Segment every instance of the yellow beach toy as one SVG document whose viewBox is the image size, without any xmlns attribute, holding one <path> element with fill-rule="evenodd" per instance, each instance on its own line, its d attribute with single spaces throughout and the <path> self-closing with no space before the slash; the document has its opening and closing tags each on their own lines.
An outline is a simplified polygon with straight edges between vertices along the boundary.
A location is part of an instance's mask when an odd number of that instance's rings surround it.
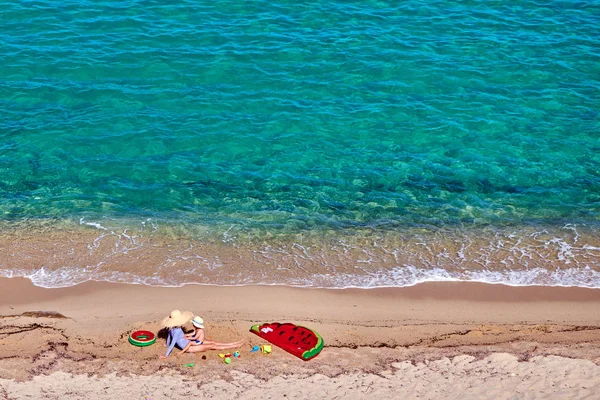
<svg viewBox="0 0 600 400">
<path fill-rule="evenodd" d="M 272 350 L 272 346 L 270 345 L 262 345 L 261 344 L 260 349 L 263 354 L 271 354 Z"/>
</svg>

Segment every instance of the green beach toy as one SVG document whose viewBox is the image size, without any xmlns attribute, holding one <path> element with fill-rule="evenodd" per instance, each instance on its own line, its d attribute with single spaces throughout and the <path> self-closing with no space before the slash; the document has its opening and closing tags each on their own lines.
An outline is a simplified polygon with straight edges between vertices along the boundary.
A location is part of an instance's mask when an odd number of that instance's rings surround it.
<svg viewBox="0 0 600 400">
<path fill-rule="evenodd" d="M 229 357 L 225 357 L 227 358 L 224 358 L 223 362 L 226 364 L 230 364 L 231 362 L 231 358 Z"/>
<path fill-rule="evenodd" d="M 187 364 L 182 364 L 182 367 L 194 367 L 195 363 L 189 363 Z"/>
</svg>

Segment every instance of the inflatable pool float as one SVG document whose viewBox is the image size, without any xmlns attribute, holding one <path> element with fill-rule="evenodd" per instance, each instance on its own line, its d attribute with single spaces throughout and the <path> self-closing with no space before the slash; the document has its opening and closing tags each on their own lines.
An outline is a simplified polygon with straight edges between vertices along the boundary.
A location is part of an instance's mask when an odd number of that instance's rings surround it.
<svg viewBox="0 0 600 400">
<path fill-rule="evenodd" d="M 267 323 L 260 325 L 255 325 L 250 328 L 251 332 L 279 347 L 297 357 L 307 361 L 317 356 L 323 348 L 324 344 L 322 337 L 312 329 L 290 323 Z M 265 345 L 261 345 L 261 349 L 263 353 L 268 354 L 271 352 L 271 346 Z"/>
<path fill-rule="evenodd" d="M 149 331 L 140 330 L 132 333 L 131 334 L 128 339 L 131 344 L 139 347 L 143 347 L 151 345 L 156 342 L 156 338 L 155 334 Z"/>
</svg>

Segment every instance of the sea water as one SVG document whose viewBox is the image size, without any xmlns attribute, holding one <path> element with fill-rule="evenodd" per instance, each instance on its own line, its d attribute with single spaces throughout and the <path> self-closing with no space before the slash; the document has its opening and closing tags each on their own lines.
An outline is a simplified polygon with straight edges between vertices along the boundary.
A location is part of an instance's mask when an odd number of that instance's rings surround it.
<svg viewBox="0 0 600 400">
<path fill-rule="evenodd" d="M 520 285 L 568 285 L 600 287 L 600 3 L 567 1 L 338 1 L 73 1 L 1 1 L 0 6 L 0 276 L 26 276 L 42 287 L 69 286 L 89 279 L 170 286 L 192 283 L 221 284 L 278 284 L 332 287 L 402 286 L 430 280 L 469 280 Z"/>
</svg>

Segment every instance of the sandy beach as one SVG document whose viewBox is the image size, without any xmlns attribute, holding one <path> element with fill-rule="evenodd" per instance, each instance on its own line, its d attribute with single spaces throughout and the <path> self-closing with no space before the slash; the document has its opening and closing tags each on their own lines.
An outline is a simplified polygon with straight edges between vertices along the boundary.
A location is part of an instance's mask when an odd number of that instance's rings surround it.
<svg viewBox="0 0 600 400">
<path fill-rule="evenodd" d="M 427 283 L 405 288 L 323 290 L 271 286 L 225 287 L 190 285 L 179 288 L 168 288 L 89 282 L 69 288 L 53 289 L 37 288 L 24 278 L 0 279 L 0 399 L 148 398 L 152 399 L 185 398 L 195 395 L 211 398 L 273 398 L 370 398 L 374 396 L 412 398 L 595 398 L 600 387 L 600 289 L 549 287 L 518 287 L 455 282 Z M 159 321 L 175 309 L 190 310 L 204 317 L 208 338 L 220 341 L 246 340 L 240 356 L 229 365 L 222 363 L 217 350 L 205 353 L 206 359 L 196 353 L 159 360 L 165 349 L 162 337 L 152 346 L 140 348 L 128 344 L 128 334 L 137 329 L 159 330 Z M 265 342 L 248 331 L 252 324 L 279 321 L 310 326 L 324 337 L 325 347 L 320 355 L 307 363 L 275 347 L 271 355 L 249 352 L 252 347 Z"/>
</svg>

